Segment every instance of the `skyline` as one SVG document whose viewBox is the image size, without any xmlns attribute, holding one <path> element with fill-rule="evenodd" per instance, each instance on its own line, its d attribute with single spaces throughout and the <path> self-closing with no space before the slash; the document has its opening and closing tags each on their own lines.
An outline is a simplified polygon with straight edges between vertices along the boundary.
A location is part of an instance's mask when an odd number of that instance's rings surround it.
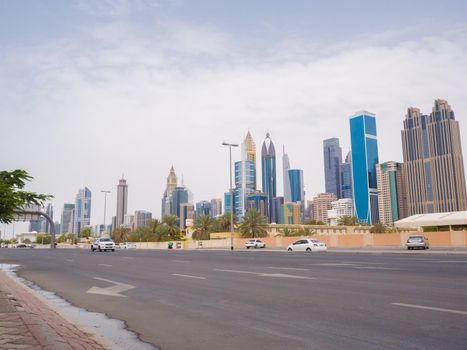
<svg viewBox="0 0 467 350">
<path fill-rule="evenodd" d="M 304 171 L 307 199 L 325 190 L 322 169 L 322 140 L 333 137 L 339 138 L 344 155 L 349 150 L 350 138 L 347 126 L 349 116 L 362 108 L 377 114 L 380 161 L 402 161 L 401 132 L 407 107 L 415 107 L 428 112 L 436 98 L 446 99 L 454 109 L 462 131 L 467 123 L 467 102 L 464 97 L 467 59 L 467 39 L 466 6 L 460 2 L 448 2 L 442 14 L 426 5 L 396 3 L 386 8 L 387 16 L 362 2 L 348 9 L 353 13 L 361 12 L 374 25 L 362 26 L 325 25 L 332 17 L 331 5 L 321 5 L 314 11 L 308 11 L 311 5 L 298 2 L 288 18 L 280 19 L 281 4 L 253 2 L 243 19 L 238 12 L 245 4 L 231 4 L 224 7 L 204 1 L 196 10 L 188 3 L 158 2 L 158 9 L 141 0 L 133 9 L 125 1 L 105 2 L 114 9 L 107 16 L 104 3 L 99 9 L 82 0 L 79 7 L 50 1 L 50 8 L 27 12 L 25 3 L 2 3 L 0 41 L 0 90 L 6 99 L 0 107 L 0 119 L 6 132 L 0 141 L 0 148 L 9 150 L 0 160 L 3 169 L 25 168 L 35 177 L 29 189 L 54 194 L 54 210 L 61 210 L 63 203 L 72 203 L 77 190 L 86 186 L 93 190 L 92 224 L 103 222 L 103 189 L 113 190 L 107 199 L 108 215 L 116 212 L 116 181 L 122 172 L 130 183 L 129 213 L 141 209 L 160 214 L 160 197 L 164 190 L 167 171 L 173 164 L 195 195 L 195 200 L 221 198 L 228 187 L 228 156 L 220 144 L 224 140 L 240 143 L 248 129 L 257 143 L 270 131 L 279 150 L 284 143 L 294 165 Z M 199 157 L 209 158 L 210 168 L 199 166 Z M 426 25 L 433 18 L 439 19 L 436 29 Z M 31 149 L 42 149 L 41 157 L 31 155 Z M 233 150 L 233 159 L 241 160 L 240 150 Z M 47 21 L 54 10 L 64 14 Z M 277 171 L 277 183 L 282 184 L 282 171 Z M 467 140 L 463 137 L 462 148 L 467 150 Z M 228 12 L 229 22 L 222 23 Z"/>
</svg>

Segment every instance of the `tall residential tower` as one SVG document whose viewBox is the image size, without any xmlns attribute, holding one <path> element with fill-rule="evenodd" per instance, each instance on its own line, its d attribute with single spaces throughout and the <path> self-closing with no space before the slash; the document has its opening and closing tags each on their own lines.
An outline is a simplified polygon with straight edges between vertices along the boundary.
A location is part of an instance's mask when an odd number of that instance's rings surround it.
<svg viewBox="0 0 467 350">
<path fill-rule="evenodd" d="M 270 137 L 270 133 L 267 133 L 264 143 L 263 141 L 261 159 L 262 157 L 262 188 L 263 192 L 267 194 L 268 198 L 268 219 L 270 223 L 273 216 L 272 210 L 273 206 L 273 198 L 276 197 L 276 157 L 274 145 Z"/>
<path fill-rule="evenodd" d="M 117 227 L 123 226 L 124 222 L 124 218 L 127 213 L 128 195 L 128 186 L 125 179 L 124 179 L 122 175 L 122 179 L 119 180 L 119 184 L 117 186 L 117 210 L 116 214 L 117 222 Z"/>
<path fill-rule="evenodd" d="M 333 193 L 337 198 L 341 198 L 341 172 L 342 154 L 342 150 L 339 144 L 339 138 L 331 138 L 323 141 L 324 170 L 325 174 L 325 189 L 326 193 Z"/>
</svg>

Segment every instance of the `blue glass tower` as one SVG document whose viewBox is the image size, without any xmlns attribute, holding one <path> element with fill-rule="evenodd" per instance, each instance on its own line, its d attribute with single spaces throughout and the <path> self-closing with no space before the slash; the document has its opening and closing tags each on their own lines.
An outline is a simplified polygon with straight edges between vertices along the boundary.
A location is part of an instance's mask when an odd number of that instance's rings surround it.
<svg viewBox="0 0 467 350">
<path fill-rule="evenodd" d="M 265 141 L 263 142 L 262 149 L 261 157 L 262 161 L 262 188 L 263 192 L 267 194 L 268 198 L 268 222 L 273 222 L 274 221 L 272 209 L 273 207 L 273 198 L 276 197 L 276 160 L 275 149 L 271 139 L 269 133 L 267 133 Z"/>
<path fill-rule="evenodd" d="M 323 155 L 324 159 L 325 181 L 325 191 L 328 193 L 333 193 L 337 198 L 341 198 L 341 174 L 342 152 L 339 142 L 339 138 L 331 138 L 323 141 Z"/>
<path fill-rule="evenodd" d="M 241 221 L 245 213 L 247 208 L 246 199 L 247 195 L 255 191 L 256 179 L 256 171 L 254 162 L 249 160 L 244 160 L 235 162 L 235 178 L 234 201 L 234 212 L 237 216 L 237 220 Z"/>
<path fill-rule="evenodd" d="M 376 122 L 375 115 L 365 111 L 354 114 L 350 119 L 350 124 L 352 163 L 352 173 L 353 189 L 355 212 L 357 218 L 362 222 L 370 224 L 374 224 L 379 221 L 378 212 L 378 200 L 377 185 L 376 166 L 378 163 L 378 152 Z"/>
<path fill-rule="evenodd" d="M 348 198 L 353 199 L 352 184 L 352 179 L 351 156 L 351 152 L 349 152 L 346 157 L 345 162 L 341 164 L 341 198 Z"/>
<path fill-rule="evenodd" d="M 171 215 L 176 215 L 179 219 L 181 214 L 180 209 L 180 205 L 182 204 L 189 203 L 189 193 L 187 188 L 183 186 L 177 186 L 173 191 L 171 197 Z"/>
</svg>

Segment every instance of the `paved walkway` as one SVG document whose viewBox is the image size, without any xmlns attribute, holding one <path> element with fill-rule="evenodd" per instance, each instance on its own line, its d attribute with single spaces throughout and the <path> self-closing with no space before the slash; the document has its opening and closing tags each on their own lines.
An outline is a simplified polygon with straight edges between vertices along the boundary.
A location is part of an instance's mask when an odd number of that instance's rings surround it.
<svg viewBox="0 0 467 350">
<path fill-rule="evenodd" d="M 51 307 L 30 291 L 3 271 L 0 271 L 0 349 L 5 349 L 70 350 L 86 350 L 105 349 L 105 347 L 92 338 L 92 336 L 79 329 L 60 315 Z"/>
</svg>

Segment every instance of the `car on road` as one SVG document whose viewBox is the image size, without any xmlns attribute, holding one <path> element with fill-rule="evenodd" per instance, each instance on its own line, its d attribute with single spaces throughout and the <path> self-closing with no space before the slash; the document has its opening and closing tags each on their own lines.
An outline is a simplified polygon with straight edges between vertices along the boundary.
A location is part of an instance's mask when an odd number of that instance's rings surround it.
<svg viewBox="0 0 467 350">
<path fill-rule="evenodd" d="M 94 240 L 91 245 L 91 251 L 94 252 L 95 250 L 102 251 L 109 251 L 107 250 L 115 251 L 116 244 L 115 246 L 115 244 L 111 238 L 99 238 L 95 240 Z"/>
<path fill-rule="evenodd" d="M 291 244 L 287 247 L 287 251 L 303 251 L 312 252 L 327 251 L 327 247 L 326 244 L 318 240 L 314 239 L 301 239 Z"/>
<path fill-rule="evenodd" d="M 15 247 L 16 248 L 28 248 L 28 247 L 27 245 L 23 243 L 18 243 L 20 244 L 16 244 Z"/>
<path fill-rule="evenodd" d="M 418 235 L 416 236 L 410 236 L 407 240 L 406 245 L 408 250 L 419 249 L 429 249 L 429 245 L 428 238 L 424 236 L 420 236 Z"/>
<path fill-rule="evenodd" d="M 245 246 L 247 249 L 252 248 L 266 248 L 266 243 L 258 239 L 251 239 L 245 242 Z"/>
<path fill-rule="evenodd" d="M 127 242 L 123 243 L 120 243 L 117 247 L 121 249 L 136 249 L 137 247 L 135 243 Z"/>
</svg>

